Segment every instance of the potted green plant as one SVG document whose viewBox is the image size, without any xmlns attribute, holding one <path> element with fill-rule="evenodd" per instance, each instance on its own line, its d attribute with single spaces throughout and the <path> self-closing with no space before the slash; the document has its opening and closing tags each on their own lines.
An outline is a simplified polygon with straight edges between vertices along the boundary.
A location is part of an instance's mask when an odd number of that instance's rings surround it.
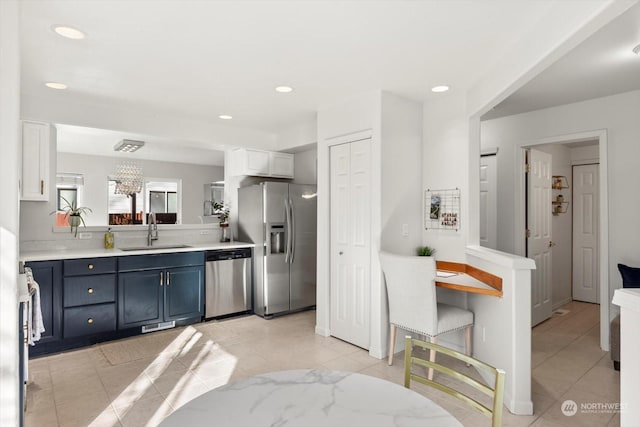
<svg viewBox="0 0 640 427">
<path fill-rule="evenodd" d="M 219 223 L 221 227 L 225 227 L 229 225 L 228 223 L 229 213 L 230 213 L 229 208 L 225 207 L 224 202 L 219 202 L 215 201 L 212 202 L 213 212 L 214 215 L 218 215 Z"/>
<path fill-rule="evenodd" d="M 418 256 L 432 256 L 437 251 L 433 248 L 428 246 L 421 246 L 423 247 L 419 247 L 417 251 Z"/>
<path fill-rule="evenodd" d="M 77 237 L 77 232 L 80 225 L 86 226 L 83 216 L 92 211 L 89 207 L 78 207 L 76 198 L 71 202 L 62 196 L 59 196 L 65 204 L 61 209 L 51 212 L 51 214 L 59 213 L 63 213 L 69 224 L 71 233 L 74 233 L 74 237 Z"/>
<path fill-rule="evenodd" d="M 214 215 L 218 215 L 219 225 L 222 231 L 221 235 L 220 242 L 227 242 L 231 240 L 228 236 L 228 229 L 229 225 L 228 221 L 230 212 L 229 208 L 225 207 L 224 202 L 219 202 L 215 201 L 212 203 L 213 211 Z"/>
</svg>

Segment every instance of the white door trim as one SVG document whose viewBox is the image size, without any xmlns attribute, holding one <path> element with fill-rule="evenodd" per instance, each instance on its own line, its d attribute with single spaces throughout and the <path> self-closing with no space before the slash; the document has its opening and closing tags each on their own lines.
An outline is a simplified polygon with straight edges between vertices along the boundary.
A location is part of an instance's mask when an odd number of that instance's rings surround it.
<svg viewBox="0 0 640 427">
<path fill-rule="evenodd" d="M 516 255 L 525 256 L 526 239 L 524 234 L 525 226 L 525 206 L 524 149 L 537 145 L 558 143 L 563 144 L 589 139 L 598 139 L 599 147 L 600 181 L 599 186 L 600 194 L 599 219 L 600 245 L 599 249 L 600 269 L 599 275 L 600 279 L 600 346 L 602 350 L 609 351 L 609 331 L 611 299 L 608 276 L 609 272 L 609 240 L 608 195 L 607 191 L 608 187 L 608 138 L 606 129 L 597 130 L 554 136 L 526 142 L 518 144 L 519 151 L 516 159 L 517 165 L 514 178 L 516 183 L 515 192 L 515 241 Z"/>
</svg>

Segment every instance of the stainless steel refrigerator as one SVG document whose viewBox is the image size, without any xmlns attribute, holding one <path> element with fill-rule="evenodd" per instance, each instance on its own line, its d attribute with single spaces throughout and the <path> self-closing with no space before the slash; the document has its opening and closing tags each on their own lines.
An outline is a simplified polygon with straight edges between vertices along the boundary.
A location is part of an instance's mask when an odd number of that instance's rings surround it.
<svg viewBox="0 0 640 427">
<path fill-rule="evenodd" d="M 253 292 L 255 313 L 264 317 L 312 307 L 316 305 L 316 234 L 317 212 L 316 187 L 312 185 L 301 185 L 278 182 L 263 182 L 255 185 L 239 188 L 238 193 L 238 235 L 240 240 L 254 243 L 254 287 Z"/>
</svg>

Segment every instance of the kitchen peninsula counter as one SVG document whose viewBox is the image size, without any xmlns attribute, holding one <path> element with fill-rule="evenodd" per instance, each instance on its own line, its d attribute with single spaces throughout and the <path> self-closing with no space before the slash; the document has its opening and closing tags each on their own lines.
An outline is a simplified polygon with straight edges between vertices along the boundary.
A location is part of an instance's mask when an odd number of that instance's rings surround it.
<svg viewBox="0 0 640 427">
<path fill-rule="evenodd" d="M 183 247 L 178 244 L 165 244 L 159 243 L 148 248 L 141 248 L 138 250 L 126 250 L 128 247 L 110 249 L 98 248 L 57 248 L 34 251 L 26 251 L 20 252 L 19 260 L 24 262 L 37 261 L 46 261 L 85 258 L 111 257 L 115 256 L 118 257 L 134 255 L 146 255 L 166 253 L 175 253 L 214 250 L 220 250 L 251 247 L 255 244 L 235 241 L 225 243 L 215 242 L 188 244 L 188 247 Z"/>
</svg>

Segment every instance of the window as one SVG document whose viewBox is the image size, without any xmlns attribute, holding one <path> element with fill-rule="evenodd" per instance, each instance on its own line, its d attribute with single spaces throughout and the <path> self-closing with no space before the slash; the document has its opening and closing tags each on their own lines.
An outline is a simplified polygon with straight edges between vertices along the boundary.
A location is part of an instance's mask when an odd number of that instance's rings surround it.
<svg viewBox="0 0 640 427">
<path fill-rule="evenodd" d="M 115 193 L 116 180 L 110 179 L 108 183 L 108 209 L 109 225 L 121 225 L 146 224 L 149 212 L 156 213 L 156 219 L 159 224 L 180 224 L 180 212 L 179 193 L 180 181 L 168 179 L 146 179 L 142 191 L 130 196 Z"/>
<path fill-rule="evenodd" d="M 71 205 L 82 206 L 82 192 L 84 185 L 84 177 L 82 174 L 62 173 L 56 174 L 56 191 L 57 195 L 56 200 L 56 210 L 61 211 Z M 56 215 L 56 226 L 68 226 L 68 217 L 63 213 L 58 212 Z"/>
</svg>

